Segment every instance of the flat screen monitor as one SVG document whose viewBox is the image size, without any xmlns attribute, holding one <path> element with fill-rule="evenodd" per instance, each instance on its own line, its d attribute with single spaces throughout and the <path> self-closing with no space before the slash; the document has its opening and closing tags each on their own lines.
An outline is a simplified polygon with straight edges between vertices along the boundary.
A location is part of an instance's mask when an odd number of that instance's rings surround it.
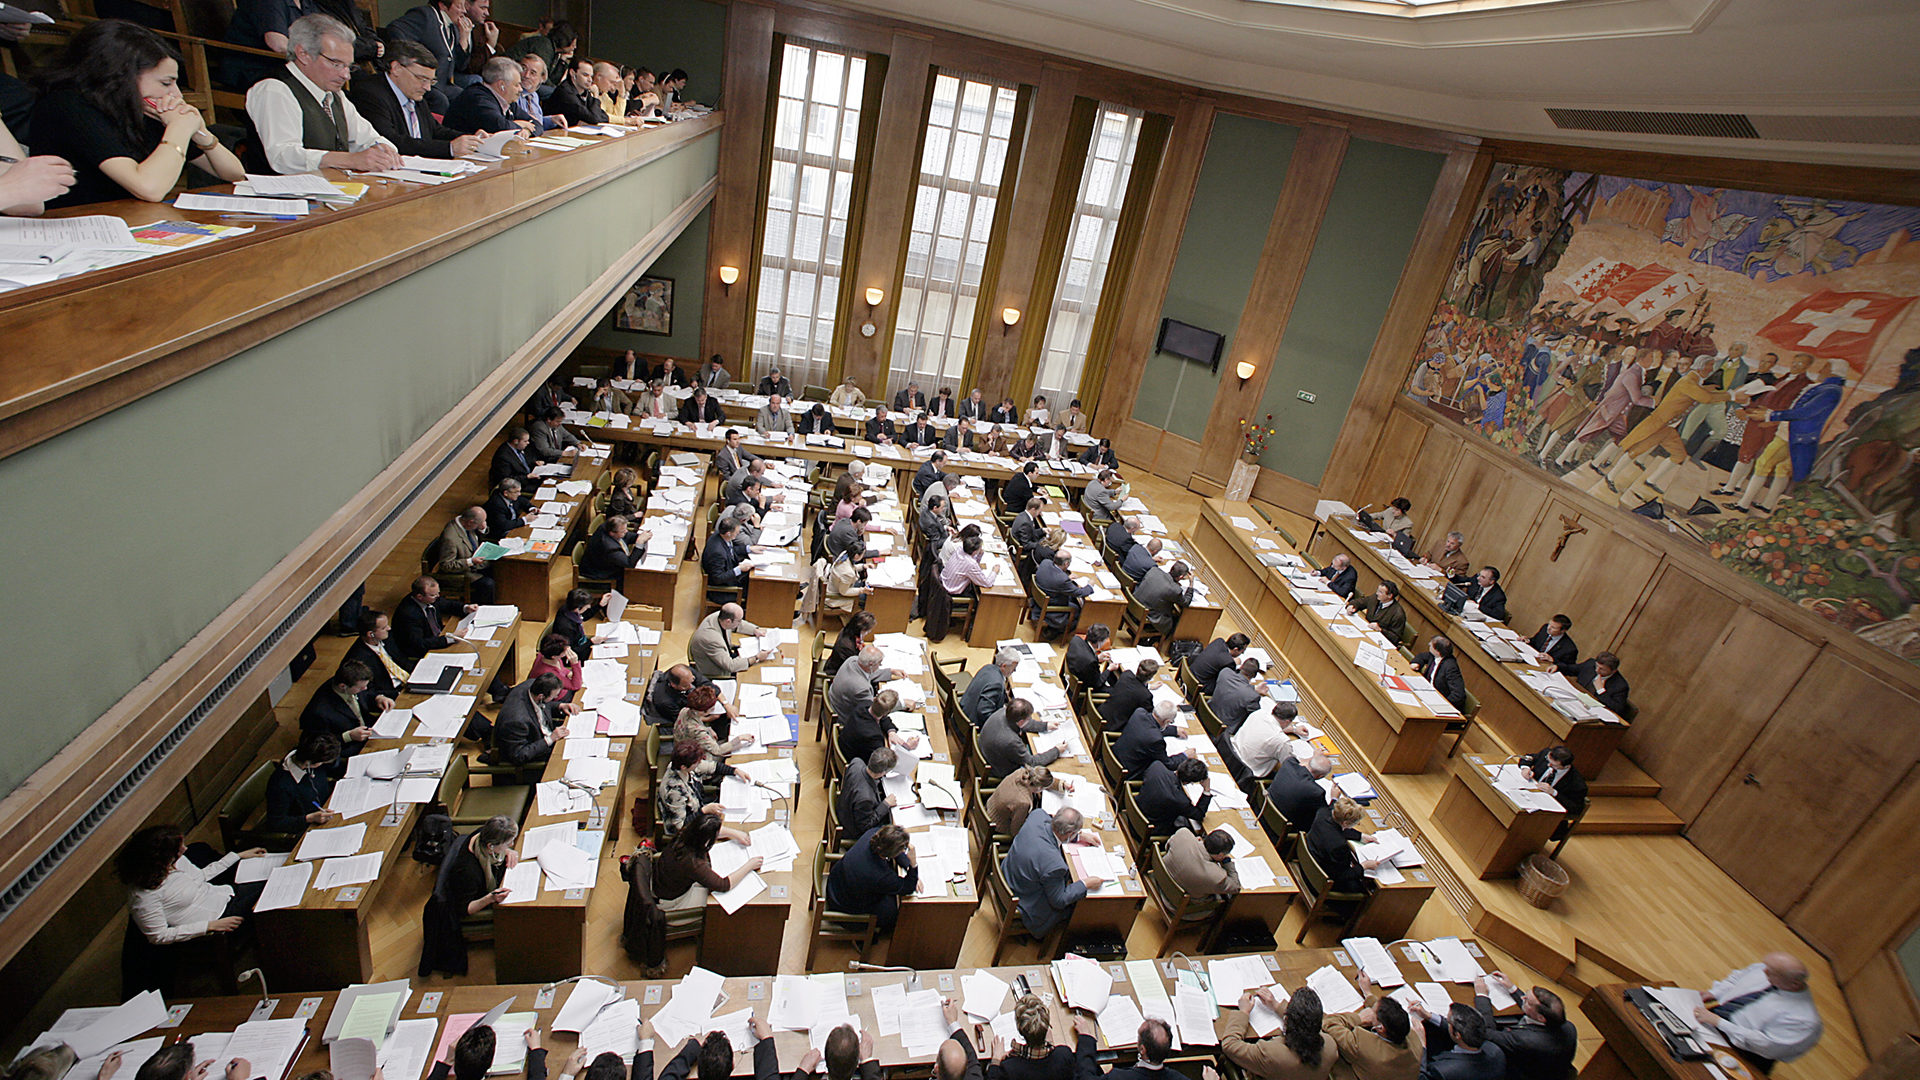
<svg viewBox="0 0 1920 1080">
<path fill-rule="evenodd" d="M 1216 372 L 1222 350 L 1224 338 L 1221 334 L 1172 319 L 1163 319 L 1156 345 L 1158 351 L 1168 353 L 1207 365 Z"/>
</svg>

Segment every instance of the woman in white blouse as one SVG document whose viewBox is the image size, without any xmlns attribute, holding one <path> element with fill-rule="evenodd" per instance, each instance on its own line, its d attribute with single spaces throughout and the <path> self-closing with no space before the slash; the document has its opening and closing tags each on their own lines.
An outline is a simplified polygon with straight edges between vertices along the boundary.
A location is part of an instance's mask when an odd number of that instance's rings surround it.
<svg viewBox="0 0 1920 1080">
<path fill-rule="evenodd" d="M 132 920 L 150 943 L 164 945 L 239 929 L 263 890 L 264 882 L 233 884 L 229 872 L 242 859 L 267 855 L 264 847 L 213 857 L 213 849 L 201 843 L 188 847 L 183 831 L 174 825 L 153 826 L 134 835 L 116 857 L 117 874 L 130 888 Z M 225 877 L 228 884 L 215 883 Z"/>
</svg>

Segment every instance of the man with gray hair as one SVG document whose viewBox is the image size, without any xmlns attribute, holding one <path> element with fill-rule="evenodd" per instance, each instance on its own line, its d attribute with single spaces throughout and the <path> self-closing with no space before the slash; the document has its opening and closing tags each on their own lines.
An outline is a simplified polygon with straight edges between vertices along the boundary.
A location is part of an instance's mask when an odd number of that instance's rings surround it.
<svg viewBox="0 0 1920 1080">
<path fill-rule="evenodd" d="M 1083 494 L 1083 505 L 1096 524 L 1113 521 L 1121 516 L 1120 506 L 1126 497 L 1126 486 L 1113 469 L 1103 468 L 1087 486 Z"/>
<path fill-rule="evenodd" d="M 533 121 L 517 117 L 516 101 L 521 91 L 521 70 L 517 61 L 498 55 L 484 64 L 480 76 L 481 82 L 465 88 L 452 103 L 444 117 L 448 126 L 457 130 L 495 132 L 518 129 L 523 136 L 535 129 Z"/>
<path fill-rule="evenodd" d="M 1320 808 L 1328 804 L 1338 790 L 1337 784 L 1332 786 L 1332 793 L 1318 783 L 1331 773 L 1331 759 L 1323 752 L 1316 750 L 1304 763 L 1296 756 L 1290 755 L 1281 762 L 1267 791 L 1268 799 L 1300 833 L 1308 830 Z"/>
<path fill-rule="evenodd" d="M 1081 813 L 1071 808 L 1064 808 L 1051 816 L 1043 810 L 1030 811 L 1001 865 L 1009 888 L 1017 901 L 1022 923 L 1030 934 L 1043 938 L 1070 918 L 1076 902 L 1104 884 L 1103 878 L 1091 877 L 1074 882 L 1062 846 L 1071 843 L 1096 846 L 1102 841 L 1097 831 L 1084 828 Z"/>
<path fill-rule="evenodd" d="M 534 134 L 556 128 L 565 129 L 567 125 L 565 118 L 557 114 L 545 114 L 539 90 L 547 81 L 548 70 L 546 62 L 536 53 L 530 52 L 519 59 L 522 68 L 521 85 L 515 102 L 516 116 L 536 122 L 537 129 Z"/>
<path fill-rule="evenodd" d="M 296 19 L 288 28 L 288 65 L 254 85 L 247 93 L 247 112 L 255 127 L 267 165 L 279 174 L 305 174 L 324 167 L 369 172 L 399 167 L 400 156 L 393 144 L 379 134 L 341 92 L 353 67 L 354 32 L 331 16 L 312 14 Z"/>
<path fill-rule="evenodd" d="M 961 699 L 962 711 L 977 729 L 984 725 L 988 717 L 1005 706 L 1008 700 L 1008 679 L 1023 657 L 1011 648 L 1001 648 L 996 653 L 992 665 L 977 672 L 969 683 Z"/>
<path fill-rule="evenodd" d="M 882 666 L 884 655 L 877 646 L 868 644 L 851 660 L 842 665 L 829 686 L 827 698 L 833 715 L 843 721 L 851 717 L 864 717 L 870 712 L 878 684 L 896 677 L 895 672 Z"/>
</svg>

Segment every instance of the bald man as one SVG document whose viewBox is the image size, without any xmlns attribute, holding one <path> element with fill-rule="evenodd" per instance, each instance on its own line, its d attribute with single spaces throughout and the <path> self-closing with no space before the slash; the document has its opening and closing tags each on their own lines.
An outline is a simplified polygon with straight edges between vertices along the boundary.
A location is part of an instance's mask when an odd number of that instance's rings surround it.
<svg viewBox="0 0 1920 1080">
<path fill-rule="evenodd" d="M 1774 1063 L 1795 1060 L 1814 1048 L 1824 1030 L 1808 985 L 1808 970 L 1798 958 L 1783 951 L 1767 954 L 1760 962 L 1735 971 L 1713 984 L 1703 999 L 1708 1003 L 1696 1008 L 1694 1019 L 1703 1027 L 1715 1029 L 1727 1042 L 1762 1061 L 1762 1071 L 1769 1072 Z"/>
<path fill-rule="evenodd" d="M 448 523 L 435 543 L 432 573 L 444 585 L 466 584 L 470 600 L 478 604 L 492 604 L 496 596 L 495 583 L 488 571 L 489 561 L 477 557 L 477 550 L 485 540 L 487 517 L 484 507 L 472 506 Z"/>
</svg>

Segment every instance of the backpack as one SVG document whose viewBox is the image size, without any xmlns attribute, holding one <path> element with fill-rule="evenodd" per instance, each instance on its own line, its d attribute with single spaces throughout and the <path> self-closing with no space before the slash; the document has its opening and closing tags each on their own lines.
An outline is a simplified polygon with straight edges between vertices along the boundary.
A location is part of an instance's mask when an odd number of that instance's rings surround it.
<svg viewBox="0 0 1920 1080">
<path fill-rule="evenodd" d="M 423 816 L 414 829 L 411 841 L 411 855 L 419 863 L 439 867 L 454 844 L 456 834 L 451 817 L 444 813 L 430 813 Z"/>
<path fill-rule="evenodd" d="M 1205 647 L 1204 643 L 1194 639 L 1183 639 L 1170 642 L 1166 647 L 1168 666 L 1177 668 L 1182 659 L 1189 659 L 1199 654 Z"/>
<path fill-rule="evenodd" d="M 666 918 L 653 892 L 653 871 L 657 854 L 653 849 L 643 847 L 627 860 L 623 873 L 629 885 L 623 916 L 621 943 L 629 958 L 644 967 L 652 968 L 664 963 L 666 952 Z"/>
</svg>

